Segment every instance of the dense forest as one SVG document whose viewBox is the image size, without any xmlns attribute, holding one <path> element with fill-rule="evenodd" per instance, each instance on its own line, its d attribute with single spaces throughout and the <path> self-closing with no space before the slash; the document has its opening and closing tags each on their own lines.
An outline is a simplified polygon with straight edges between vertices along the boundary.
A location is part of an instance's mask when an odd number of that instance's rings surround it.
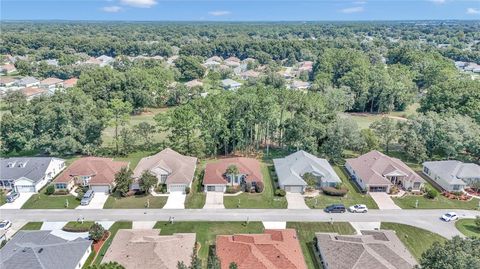
<svg viewBox="0 0 480 269">
<path fill-rule="evenodd" d="M 102 151 L 102 131 L 108 126 L 115 126 L 115 147 L 108 150 L 109 154 L 126 154 L 135 150 L 132 141 L 142 139 L 144 148 L 155 147 L 149 141 L 149 133 L 165 132 L 168 144 L 180 152 L 198 156 L 224 154 L 236 151 L 250 151 L 266 147 L 302 149 L 339 161 L 348 150 L 364 152 L 381 146 L 388 152 L 394 143 L 410 158 L 420 161 L 435 157 L 480 159 L 480 81 L 457 69 L 453 61 L 480 63 L 480 26 L 479 22 L 427 23 L 423 22 L 393 23 L 201 23 L 197 24 L 165 23 L 18 23 L 2 24 L 0 54 L 20 56 L 15 64 L 19 76 L 52 77 L 63 79 L 78 77 L 78 84 L 74 88 L 28 101 L 20 92 L 8 92 L 2 99 L 2 122 L 0 129 L 2 152 L 8 154 L 30 150 L 44 154 L 92 154 Z M 231 70 L 209 70 L 203 63 L 213 56 L 255 60 L 247 65 L 249 70 L 261 70 L 262 76 L 254 80 L 245 80 L 241 88 L 235 92 L 222 90 L 221 79 L 235 78 Z M 384 113 L 403 111 L 413 104 L 418 104 L 417 114 L 402 122 L 386 117 L 374 123 L 368 129 L 360 129 L 355 121 L 345 116 L 345 112 Z M 306 61 L 313 62 L 311 71 L 299 75 L 299 79 L 310 83 L 309 91 L 295 91 L 287 88 L 288 81 L 278 72 Z M 156 124 L 128 125 L 128 118 L 152 107 L 169 108 L 167 112 L 155 116 Z M 79 61 L 102 55 L 114 57 L 114 63 L 105 67 L 78 65 Z M 183 83 L 195 79 L 203 80 L 203 86 L 188 88 Z M 59 65 L 48 65 L 44 60 L 57 59 Z M 145 59 L 131 59 L 140 56 Z"/>
</svg>

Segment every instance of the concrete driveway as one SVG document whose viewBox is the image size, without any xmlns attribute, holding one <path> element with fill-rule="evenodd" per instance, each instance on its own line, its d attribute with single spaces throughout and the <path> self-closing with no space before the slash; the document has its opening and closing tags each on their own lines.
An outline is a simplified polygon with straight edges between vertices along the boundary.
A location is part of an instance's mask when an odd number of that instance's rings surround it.
<svg viewBox="0 0 480 269">
<path fill-rule="evenodd" d="M 303 195 L 299 193 L 293 193 L 287 192 L 286 195 L 286 197 L 288 204 L 287 208 L 290 209 L 309 209 L 309 208 L 305 203 L 305 201 Z"/>
<path fill-rule="evenodd" d="M 27 200 L 31 198 L 30 197 L 34 195 L 35 193 L 31 192 L 33 193 L 20 193 L 20 196 L 12 203 L 7 203 L 1 206 L 0 209 L 20 209 Z"/>
<path fill-rule="evenodd" d="M 380 210 L 391 209 L 401 209 L 400 207 L 395 204 L 391 198 L 387 193 L 379 192 L 370 192 L 369 194 L 374 200 L 378 206 Z"/>
<path fill-rule="evenodd" d="M 223 199 L 224 193 L 220 192 L 207 192 L 205 205 L 204 206 L 203 208 L 206 209 L 222 209 L 224 208 Z"/>
<path fill-rule="evenodd" d="M 12 222 L 12 226 L 7 230 L 6 235 L 7 240 L 8 240 L 19 230 L 28 222 L 25 221 L 15 221 L 17 222 Z"/>
<path fill-rule="evenodd" d="M 185 194 L 182 192 L 170 192 L 166 203 L 164 207 L 162 208 L 167 209 L 184 209 L 185 207 L 185 202 L 186 194 Z"/>
<path fill-rule="evenodd" d="M 93 197 L 89 204 L 85 206 L 80 205 L 75 209 L 102 209 L 109 195 L 105 193 L 98 193 L 96 192 Z"/>
</svg>

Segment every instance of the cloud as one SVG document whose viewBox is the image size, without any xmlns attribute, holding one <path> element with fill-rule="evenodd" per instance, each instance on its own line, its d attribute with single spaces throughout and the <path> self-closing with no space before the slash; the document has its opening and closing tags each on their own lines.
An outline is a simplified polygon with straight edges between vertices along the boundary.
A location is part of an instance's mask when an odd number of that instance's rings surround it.
<svg viewBox="0 0 480 269">
<path fill-rule="evenodd" d="M 223 11 L 219 10 L 221 11 L 210 11 L 208 14 L 212 16 L 224 16 L 229 15 L 232 13 L 229 11 Z"/>
<path fill-rule="evenodd" d="M 102 8 L 102 11 L 109 13 L 117 13 L 123 10 L 122 7 L 118 6 L 106 6 Z"/>
<path fill-rule="evenodd" d="M 476 15 L 480 14 L 480 9 L 472 8 L 467 8 L 466 13 L 467 14 L 472 15 Z"/>
<path fill-rule="evenodd" d="M 364 11 L 364 8 L 362 7 L 352 7 L 348 8 L 345 8 L 340 10 L 341 13 L 350 14 L 355 13 L 359 13 Z"/>
<path fill-rule="evenodd" d="M 142 8 L 149 8 L 157 4 L 157 0 L 120 0 L 121 3 L 125 5 Z"/>
<path fill-rule="evenodd" d="M 429 1 L 436 4 L 443 4 L 447 1 L 445 0 L 427 0 Z"/>
</svg>

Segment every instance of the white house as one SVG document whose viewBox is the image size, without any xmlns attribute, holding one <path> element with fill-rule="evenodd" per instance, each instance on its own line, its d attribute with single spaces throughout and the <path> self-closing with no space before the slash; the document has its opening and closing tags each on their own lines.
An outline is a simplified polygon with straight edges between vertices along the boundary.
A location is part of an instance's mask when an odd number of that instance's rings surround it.
<svg viewBox="0 0 480 269">
<path fill-rule="evenodd" d="M 1 159 L 0 180 L 0 188 L 4 189 L 13 190 L 20 192 L 37 192 L 49 182 L 65 168 L 65 160 L 52 157 L 21 157 L 19 158 L 9 158 Z"/>
<path fill-rule="evenodd" d="M 423 168 L 422 172 L 432 180 L 439 185 L 445 190 L 450 191 L 461 191 L 468 186 L 474 183 L 480 181 L 480 166 L 476 164 L 472 163 L 465 163 L 455 160 L 446 160 L 442 161 L 432 161 L 423 163 Z"/>
</svg>

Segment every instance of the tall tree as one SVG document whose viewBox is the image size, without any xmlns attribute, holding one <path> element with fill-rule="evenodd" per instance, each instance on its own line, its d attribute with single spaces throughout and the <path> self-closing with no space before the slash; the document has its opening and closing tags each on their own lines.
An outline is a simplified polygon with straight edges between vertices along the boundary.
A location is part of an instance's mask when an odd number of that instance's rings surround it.
<svg viewBox="0 0 480 269">
<path fill-rule="evenodd" d="M 396 141 L 399 135 L 396 121 L 395 120 L 388 117 L 382 117 L 381 119 L 374 122 L 370 125 L 370 127 L 380 139 L 382 143 L 387 154 L 389 153 L 389 151 L 391 144 L 392 143 Z"/>
<path fill-rule="evenodd" d="M 431 248 L 424 252 L 420 260 L 420 267 L 424 269 L 448 269 L 452 268 L 465 269 L 475 268 L 476 269 L 480 268 L 480 238 L 467 238 L 463 239 L 457 236 L 442 244 L 437 242 L 434 243 Z"/>
<path fill-rule="evenodd" d="M 127 123 L 129 119 L 130 115 L 132 111 L 132 107 L 130 103 L 122 101 L 121 99 L 115 98 L 110 101 L 109 105 L 111 116 L 111 123 L 114 127 L 115 131 L 114 132 L 114 136 L 116 153 L 119 154 L 119 139 L 120 141 L 119 132 L 119 128 Z"/>
<path fill-rule="evenodd" d="M 133 181 L 132 176 L 133 176 L 133 172 L 130 168 L 126 167 L 122 167 L 120 171 L 115 174 L 115 190 L 121 194 L 122 196 L 126 196 L 128 192 Z"/>
</svg>

